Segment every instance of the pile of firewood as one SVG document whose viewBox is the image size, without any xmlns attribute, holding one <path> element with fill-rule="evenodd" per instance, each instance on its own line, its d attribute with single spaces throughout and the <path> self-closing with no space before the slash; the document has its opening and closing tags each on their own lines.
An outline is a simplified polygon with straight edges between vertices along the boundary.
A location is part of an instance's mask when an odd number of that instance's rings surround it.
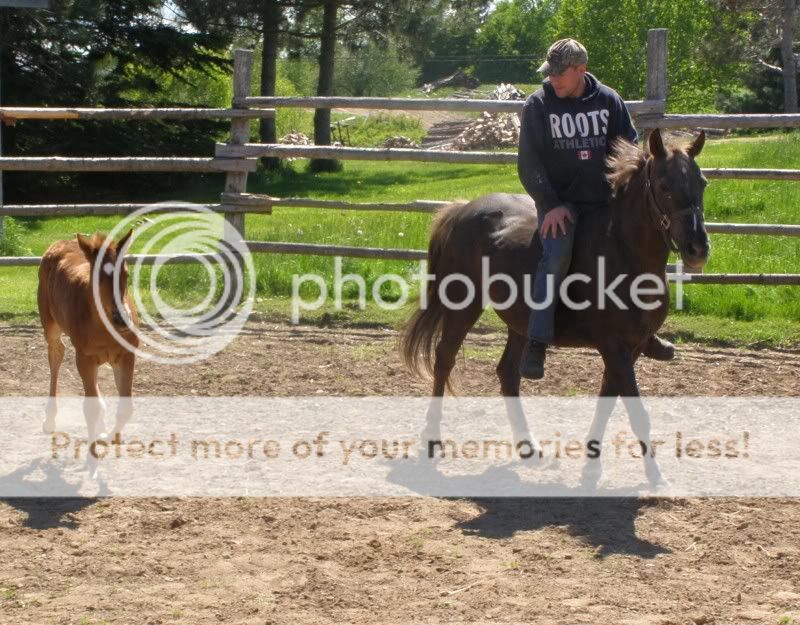
<svg viewBox="0 0 800 625">
<path fill-rule="evenodd" d="M 417 143 L 408 137 L 404 136 L 393 136 L 387 138 L 382 144 L 382 148 L 418 148 L 419 146 Z"/>
<path fill-rule="evenodd" d="M 292 132 L 280 138 L 279 142 L 280 144 L 301 145 L 311 145 L 312 143 L 309 137 L 303 133 L 299 132 Z"/>
<path fill-rule="evenodd" d="M 449 145 L 442 146 L 437 149 L 462 150 L 485 149 L 508 147 L 514 147 L 518 146 L 520 121 L 517 115 L 508 113 L 494 114 L 483 112 L 480 117 L 469 125 L 466 129 L 453 139 Z"/>
<path fill-rule="evenodd" d="M 490 96 L 491 99 L 504 100 L 524 100 L 526 96 L 523 92 L 518 89 L 512 84 L 501 83 L 496 87 L 494 92 Z"/>
</svg>

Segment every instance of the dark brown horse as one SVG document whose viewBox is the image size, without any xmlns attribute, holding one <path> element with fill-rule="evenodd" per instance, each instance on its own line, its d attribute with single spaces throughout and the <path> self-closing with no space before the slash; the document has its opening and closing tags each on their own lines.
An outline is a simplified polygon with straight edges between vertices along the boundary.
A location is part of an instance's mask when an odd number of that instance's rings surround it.
<svg viewBox="0 0 800 625">
<path fill-rule="evenodd" d="M 587 440 L 599 445 L 617 397 L 623 397 L 635 436 L 651 451 L 649 418 L 640 399 L 634 364 L 667 316 L 669 294 L 666 284 L 666 266 L 670 249 L 678 251 L 686 265 L 699 270 L 707 260 L 710 245 L 704 225 L 703 194 L 706 182 L 695 160 L 706 139 L 703 133 L 688 147 L 665 146 L 658 129 L 649 135 L 649 154 L 628 142 L 618 142 L 610 159 L 608 177 L 614 192 L 610 207 L 579 219 L 570 273 L 589 277 L 587 282 L 574 280 L 565 291 L 570 301 L 589 304 L 583 311 L 566 306 L 562 298 L 556 313 L 555 344 L 559 346 L 587 346 L 597 348 L 605 365 L 600 393 L 601 398 Z M 498 314 L 508 326 L 507 345 L 496 369 L 517 446 L 527 442 L 536 448 L 519 401 L 520 376 L 518 368 L 525 344 L 530 306 L 522 295 L 531 292 L 533 271 L 541 255 L 535 205 L 528 195 L 490 194 L 463 205 L 443 207 L 433 222 L 428 254 L 430 274 L 435 277 L 426 287 L 427 305 L 420 308 L 407 323 L 401 342 L 405 362 L 418 374 L 424 369 L 433 376 L 433 395 L 421 441 L 431 449 L 431 441 L 440 441 L 441 403 L 458 352 L 466 336 L 483 311 L 482 293 L 486 276 L 507 275 L 519 294 L 507 307 L 502 305 L 515 289 L 508 283 L 493 279 L 486 290 Z M 638 287 L 649 286 L 652 294 L 639 294 L 647 309 L 634 302 L 631 288 L 638 276 L 658 276 L 660 292 L 652 295 L 655 279 Z M 604 259 L 605 286 L 618 281 L 613 291 L 623 306 L 607 297 L 602 307 L 598 285 L 599 259 Z M 643 456 L 647 477 L 653 485 L 664 482 L 651 452 Z M 595 486 L 600 476 L 600 462 L 589 462 L 584 471 L 584 484 Z M 442 285 L 444 278 L 458 274 L 465 278 Z M 470 302 L 468 282 L 473 284 L 476 295 Z M 459 306 L 446 305 L 442 298 Z M 488 272 L 481 268 L 488 261 Z"/>
</svg>

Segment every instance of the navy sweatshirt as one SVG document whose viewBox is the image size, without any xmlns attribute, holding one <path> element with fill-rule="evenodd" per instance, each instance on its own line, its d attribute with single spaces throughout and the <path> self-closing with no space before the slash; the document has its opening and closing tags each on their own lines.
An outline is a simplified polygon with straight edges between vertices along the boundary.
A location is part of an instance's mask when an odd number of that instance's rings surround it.
<svg viewBox="0 0 800 625">
<path fill-rule="evenodd" d="M 586 72 L 586 89 L 580 98 L 558 98 L 548 80 L 543 81 L 543 87 L 528 97 L 522 112 L 518 158 L 518 173 L 524 187 L 534 200 L 539 210 L 546 212 L 560 205 L 566 205 L 578 213 L 607 204 L 610 198 L 610 187 L 605 176 L 607 171 L 605 160 L 616 138 L 621 137 L 636 142 L 636 131 L 623 100 L 614 90 L 600 83 L 594 76 Z"/>
</svg>

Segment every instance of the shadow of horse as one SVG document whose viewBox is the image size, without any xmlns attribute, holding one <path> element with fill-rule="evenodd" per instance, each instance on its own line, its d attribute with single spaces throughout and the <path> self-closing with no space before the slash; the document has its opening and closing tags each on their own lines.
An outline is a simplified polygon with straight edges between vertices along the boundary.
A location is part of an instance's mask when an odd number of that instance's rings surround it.
<svg viewBox="0 0 800 625">
<path fill-rule="evenodd" d="M 448 476 L 439 471 L 437 463 L 424 459 L 393 464 L 387 477 L 388 482 L 403 486 L 418 494 L 472 501 L 482 509 L 479 517 L 456 524 L 465 534 L 494 539 L 510 538 L 518 532 L 529 531 L 547 527 L 566 527 L 568 532 L 596 549 L 596 557 L 602 558 L 614 554 L 633 555 L 642 558 L 653 558 L 660 553 L 671 553 L 668 548 L 639 538 L 636 534 L 635 522 L 642 508 L 652 505 L 652 501 L 641 496 L 648 487 L 647 483 L 631 488 L 609 489 L 596 489 L 592 491 L 595 496 L 578 496 L 586 493 L 582 487 L 568 487 L 555 481 L 525 482 L 509 467 L 490 467 L 480 474 Z M 515 493 L 513 496 L 467 497 L 461 495 L 467 492 Z M 560 496 L 547 496 L 557 491 Z"/>
</svg>

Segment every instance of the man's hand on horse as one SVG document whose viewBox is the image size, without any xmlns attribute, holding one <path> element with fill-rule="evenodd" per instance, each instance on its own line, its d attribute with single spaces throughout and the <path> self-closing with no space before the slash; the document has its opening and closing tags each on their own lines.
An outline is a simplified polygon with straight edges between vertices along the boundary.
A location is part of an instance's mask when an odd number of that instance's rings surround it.
<svg viewBox="0 0 800 625">
<path fill-rule="evenodd" d="M 552 231 L 552 238 L 557 238 L 559 229 L 565 235 L 567 231 L 567 220 L 573 224 L 575 219 L 571 211 L 568 207 L 562 205 L 554 208 L 547 212 L 542 223 L 542 237 L 547 238 Z"/>
</svg>

